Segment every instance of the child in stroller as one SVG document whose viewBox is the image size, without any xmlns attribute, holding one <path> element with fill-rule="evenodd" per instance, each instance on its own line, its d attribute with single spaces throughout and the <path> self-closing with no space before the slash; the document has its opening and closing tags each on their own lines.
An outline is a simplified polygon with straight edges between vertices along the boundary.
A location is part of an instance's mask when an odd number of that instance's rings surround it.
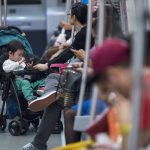
<svg viewBox="0 0 150 150">
<path fill-rule="evenodd" d="M 5 60 L 3 64 L 3 69 L 5 72 L 18 71 L 23 70 L 27 68 L 28 69 L 32 68 L 33 62 L 25 64 L 25 58 L 23 56 L 24 48 L 21 42 L 16 40 L 12 40 L 8 45 L 7 48 L 8 46 L 9 59 Z M 35 96 L 33 90 L 35 89 L 39 89 L 39 91 L 43 91 L 42 90 L 44 86 L 45 85 L 44 80 L 38 80 L 34 82 L 29 82 L 31 81 L 27 78 L 30 77 L 25 75 L 23 76 L 16 76 L 16 80 L 15 78 L 17 89 L 20 90 L 21 90 L 24 96 L 24 97 L 28 102 L 29 103 L 33 100 L 37 98 L 37 96 Z"/>
<path fill-rule="evenodd" d="M 24 100 L 29 100 L 28 97 L 32 99 L 36 97 L 33 93 L 31 86 L 33 84 L 34 87 L 44 86 L 44 81 L 40 81 L 34 82 L 32 84 L 27 80 L 23 80 L 23 77 L 20 76 L 20 82 L 19 80 L 19 76 L 18 74 L 15 81 L 14 75 L 10 74 L 12 73 L 7 73 L 1 72 L 1 80 L 3 87 L 3 91 L 2 96 L 3 104 L 1 113 L 0 118 L 0 125 L 1 130 L 4 130 L 6 126 L 6 115 L 3 115 L 5 104 L 6 101 L 7 105 L 7 118 L 13 119 L 9 124 L 8 128 L 10 133 L 15 136 L 17 135 L 24 134 L 28 131 L 29 124 L 32 123 L 33 127 L 36 128 L 38 127 L 40 117 L 42 114 L 42 112 L 34 113 L 30 111 L 27 109 L 28 105 L 26 101 Z M 23 50 L 24 48 L 21 42 L 16 40 L 12 40 L 7 46 L 9 53 L 9 59 L 5 60 L 3 66 L 4 71 L 8 72 L 20 70 L 24 70 L 26 67 L 30 68 L 32 63 L 26 65 L 24 61 L 23 54 Z M 14 64 L 19 64 L 16 68 Z M 22 92 L 23 93 L 18 92 L 19 88 Z M 9 110 L 10 106 L 12 106 L 11 110 Z M 15 61 L 19 61 L 20 62 L 15 62 Z M 30 74 L 32 73 L 31 71 Z"/>
<path fill-rule="evenodd" d="M 1 107 L 0 118 L 0 129 L 1 131 L 5 130 L 5 129 L 7 125 L 7 118 L 11 119 L 11 121 L 8 125 L 9 132 L 13 135 L 19 135 L 27 132 L 28 130 L 29 124 L 32 124 L 34 128 L 37 128 L 39 124 L 40 117 L 42 116 L 43 112 L 31 112 L 28 108 L 27 110 L 28 105 L 27 101 L 24 98 L 23 94 L 19 91 L 17 90 L 14 78 L 14 75 L 11 73 L 5 73 L 2 68 L 2 65 L 5 60 L 8 59 L 7 44 L 11 41 L 15 39 L 21 41 L 25 49 L 24 57 L 25 57 L 27 62 L 30 62 L 30 58 L 33 60 L 34 57 L 33 65 L 37 64 L 40 60 L 34 55 L 33 54 L 31 46 L 26 37 L 25 33 L 18 28 L 16 27 L 11 26 L 7 26 L 7 27 L 0 28 L 0 84 L 2 85 L 0 91 L 2 88 L 2 96 L 1 98 L 3 102 Z M 32 75 L 32 80 L 35 80 L 34 81 L 39 79 L 44 78 L 47 76 L 47 72 L 40 72 L 33 70 L 35 71 L 24 71 L 23 69 L 23 72 L 28 72 L 26 73 Z M 62 124 L 59 120 L 56 124 L 55 129 L 52 133 L 60 133 L 62 129 Z M 7 109 L 5 109 L 5 104 L 6 106 Z M 5 114 L 5 110 L 7 110 L 6 112 Z"/>
</svg>

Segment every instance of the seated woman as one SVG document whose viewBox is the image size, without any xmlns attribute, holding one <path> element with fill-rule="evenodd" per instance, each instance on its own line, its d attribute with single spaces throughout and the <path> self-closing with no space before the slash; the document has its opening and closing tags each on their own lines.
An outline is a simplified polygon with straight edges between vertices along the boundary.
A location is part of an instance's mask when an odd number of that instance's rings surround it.
<svg viewBox="0 0 150 150">
<path fill-rule="evenodd" d="M 76 50 L 85 49 L 86 31 L 86 27 L 87 17 L 86 19 L 87 13 L 87 6 L 81 3 L 77 3 L 72 7 L 71 12 L 71 19 L 70 23 L 75 26 L 78 32 L 75 36 L 74 40 L 69 48 L 65 50 L 53 59 L 49 61 L 45 64 L 38 64 L 33 67 L 41 71 L 47 70 L 49 69 L 51 64 L 56 63 L 64 63 L 75 56 L 73 52 L 72 53 L 71 48 Z M 30 103 L 29 108 L 33 111 L 38 111 L 42 110 L 48 106 L 55 101 L 56 101 L 57 97 L 59 97 L 60 93 L 59 89 L 57 92 L 57 86 L 59 82 L 60 75 L 55 73 L 51 73 L 47 78 L 46 80 L 45 93 L 42 97 L 38 98 Z M 92 36 L 91 37 L 91 46 L 95 45 L 94 44 L 94 40 Z M 76 61 L 80 61 L 79 59 L 75 58 L 71 61 L 75 62 Z"/>
<path fill-rule="evenodd" d="M 26 145 L 21 149 L 24 150 L 36 150 L 40 149 L 41 150 L 45 150 L 47 149 L 47 145 L 46 144 L 54 128 L 59 116 L 60 112 L 63 108 L 64 103 L 63 100 L 63 99 L 58 98 L 56 102 L 54 99 L 54 101 L 51 105 L 48 103 L 41 107 L 40 108 L 41 104 L 39 103 L 33 107 L 31 108 L 36 111 L 40 109 L 46 108 L 40 125 L 39 130 L 38 130 L 36 135 L 32 142 Z M 76 3 L 71 9 L 71 23 L 74 24 L 78 32 L 75 37 L 73 42 L 70 46 L 77 50 L 81 49 L 85 49 L 86 30 L 87 10 L 87 6 L 81 3 Z M 50 67 L 50 64 L 55 63 L 63 63 L 68 61 L 74 55 L 70 50 L 66 50 L 68 51 L 65 51 L 58 57 L 51 61 L 45 64 L 39 64 L 33 67 L 41 71 L 46 70 Z M 58 74 L 51 74 L 47 77 L 46 84 L 46 88 L 44 88 L 48 91 L 49 90 L 57 89 L 56 86 L 57 84 L 58 86 L 59 76 Z M 41 102 L 50 99 L 50 101 L 51 103 L 51 98 L 42 97 Z M 118 32 L 119 30 L 117 27 L 119 26 L 115 24 Z M 52 85 L 54 87 L 51 87 L 51 83 Z M 47 96 L 49 97 L 51 95 Z"/>
<path fill-rule="evenodd" d="M 44 112 L 40 126 L 34 139 L 32 142 L 26 145 L 21 149 L 24 150 L 46 150 L 47 148 L 47 144 L 46 144 L 51 134 L 55 127 L 55 126 L 60 114 L 60 112 L 63 108 L 64 104 L 63 99 L 59 98 L 58 97 L 57 102 L 54 94 L 54 98 L 52 95 L 47 95 L 53 91 L 57 91 L 57 86 L 59 82 L 60 75 L 58 74 L 53 73 L 48 76 L 46 80 L 45 93 L 49 93 L 45 96 L 42 96 L 42 98 L 32 105 L 29 106 L 32 110 L 37 111 L 46 108 Z M 71 24 L 75 25 L 76 28 L 78 32 L 75 37 L 73 42 L 70 46 L 77 50 L 81 49 L 85 49 L 86 32 L 87 12 L 87 6 L 81 3 L 77 3 L 72 6 L 71 11 Z M 55 63 L 64 63 L 74 56 L 74 54 L 69 50 L 71 49 L 67 49 L 60 55 L 53 60 L 45 64 L 39 64 L 33 67 L 41 71 L 45 70 L 49 70 L 50 64 Z M 91 47 L 94 43 L 94 41 L 92 37 Z M 49 103 L 45 104 L 45 101 Z M 52 100 L 54 102 L 51 104 Z"/>
<path fill-rule="evenodd" d="M 80 141 L 81 137 L 81 133 L 79 132 L 77 132 L 73 130 L 74 122 L 78 107 L 78 105 L 74 105 L 71 109 L 67 109 L 64 111 L 65 123 L 65 130 L 66 142 L 67 144 L 75 142 Z M 86 100 L 84 100 L 81 112 L 83 116 L 91 115 L 90 114 L 91 104 L 92 102 L 90 98 Z M 102 113 L 107 107 L 107 104 L 103 101 L 100 99 L 97 100 L 96 111 L 96 115 L 98 115 Z"/>
</svg>

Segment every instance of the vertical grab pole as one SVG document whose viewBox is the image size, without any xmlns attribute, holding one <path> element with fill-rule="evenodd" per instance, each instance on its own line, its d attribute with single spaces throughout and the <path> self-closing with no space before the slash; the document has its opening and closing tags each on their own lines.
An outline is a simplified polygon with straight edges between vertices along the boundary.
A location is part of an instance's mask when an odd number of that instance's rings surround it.
<svg viewBox="0 0 150 150">
<path fill-rule="evenodd" d="M 73 41 L 74 35 L 75 27 L 73 25 L 71 33 L 71 44 Z"/>
<path fill-rule="evenodd" d="M 2 0 L 0 0 L 0 26 L 2 26 Z"/>
<path fill-rule="evenodd" d="M 89 55 L 90 51 L 88 50 L 90 50 L 91 42 L 91 36 L 92 20 L 92 9 L 91 0 L 89 0 L 88 7 L 88 20 L 87 27 L 87 31 L 86 38 L 87 36 L 86 41 L 86 52 L 84 60 L 84 67 L 82 77 L 81 88 L 79 98 L 78 108 L 77 112 L 77 116 L 80 116 L 81 114 L 82 107 L 84 95 L 85 94 L 85 90 L 87 77 L 87 73 L 88 65 Z"/>
<path fill-rule="evenodd" d="M 120 5 L 121 19 L 121 24 L 123 33 L 126 34 L 128 30 L 127 23 L 127 18 L 126 9 L 127 11 L 126 6 L 126 0 L 120 0 Z"/>
<path fill-rule="evenodd" d="M 132 99 L 133 105 L 132 103 L 133 108 L 132 117 L 132 129 L 130 137 L 129 146 L 128 150 L 137 150 L 138 148 L 138 139 L 139 133 L 138 135 L 139 129 L 140 112 L 141 96 L 141 87 L 142 71 L 144 54 L 144 8 L 143 1 L 139 0 L 136 0 L 136 16 L 138 29 L 136 25 L 136 31 L 133 38 L 133 52 L 132 57 L 133 63 L 132 61 L 133 73 L 133 84 L 132 95 Z"/>
<path fill-rule="evenodd" d="M 102 44 L 104 36 L 104 0 L 101 0 L 100 3 L 99 10 L 99 14 L 98 27 L 98 39 L 97 44 Z"/>
<path fill-rule="evenodd" d="M 3 25 L 6 26 L 7 24 L 7 0 L 4 0 L 4 21 Z"/>
<path fill-rule="evenodd" d="M 134 33 L 136 24 L 136 20 L 135 17 L 136 19 L 135 13 L 136 15 L 135 10 L 135 0 L 126 0 L 126 9 L 127 15 L 128 29 L 129 34 L 130 33 Z"/>
<path fill-rule="evenodd" d="M 67 0 L 66 3 L 66 11 L 65 18 L 65 22 L 69 22 L 69 13 L 71 6 L 71 0 Z M 65 34 L 65 30 L 66 29 L 62 28 L 61 33 L 64 34 Z"/>
<path fill-rule="evenodd" d="M 69 22 L 69 13 L 71 9 L 72 4 L 72 0 L 67 0 L 66 4 L 66 8 L 65 21 L 68 22 Z M 65 146 L 66 144 L 65 132 L 66 131 L 62 130 L 61 135 L 62 146 Z M 72 44 L 74 33 L 74 26 L 72 27 L 71 38 L 71 42 Z M 64 125 L 65 125 L 64 120 L 64 113 L 62 110 L 61 120 L 63 124 Z M 65 33 L 64 27 L 62 30 L 62 33 Z"/>
<path fill-rule="evenodd" d="M 98 39 L 96 43 L 98 44 L 102 44 L 104 36 L 104 0 L 101 0 L 100 3 L 99 8 L 99 12 L 98 27 Z M 93 85 L 92 101 L 91 110 L 90 115 L 91 113 L 90 117 L 90 121 L 91 123 L 94 118 L 96 110 L 96 106 L 97 102 L 98 94 L 99 91 L 97 86 L 95 85 Z"/>
<path fill-rule="evenodd" d="M 69 22 L 69 14 L 71 6 L 71 0 L 67 0 L 66 5 L 66 12 L 65 21 L 68 22 Z"/>
</svg>

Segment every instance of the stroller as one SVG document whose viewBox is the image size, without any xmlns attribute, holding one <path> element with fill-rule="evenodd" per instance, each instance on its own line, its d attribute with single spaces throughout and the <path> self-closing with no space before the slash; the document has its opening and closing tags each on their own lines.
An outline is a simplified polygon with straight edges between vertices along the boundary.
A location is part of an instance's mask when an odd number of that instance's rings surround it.
<svg viewBox="0 0 150 150">
<path fill-rule="evenodd" d="M 24 98 L 23 94 L 19 91 L 16 90 L 16 86 L 14 80 L 15 76 L 18 75 L 34 75 L 38 74 L 36 70 L 25 71 L 21 71 L 14 73 L 15 72 L 6 73 L 3 71 L 2 66 L 3 62 L 8 58 L 7 53 L 7 44 L 12 40 L 17 39 L 15 40 L 20 40 L 23 44 L 25 48 L 26 56 L 29 59 L 33 59 L 33 55 L 31 47 L 23 32 L 19 29 L 15 27 L 5 27 L 0 29 L 0 82 L 2 93 L 2 107 L 0 117 L 0 128 L 3 132 L 4 131 L 7 125 L 7 119 L 12 119 L 8 125 L 8 129 L 11 135 L 16 136 L 24 134 L 28 131 L 30 125 L 31 123 L 36 130 L 39 124 L 40 118 L 42 116 L 42 112 L 38 112 L 36 113 L 31 111 L 27 109 L 27 102 Z M 7 106 L 6 109 L 6 114 L 5 111 L 5 106 Z M 34 60 L 37 61 L 37 60 L 34 56 Z"/>
</svg>

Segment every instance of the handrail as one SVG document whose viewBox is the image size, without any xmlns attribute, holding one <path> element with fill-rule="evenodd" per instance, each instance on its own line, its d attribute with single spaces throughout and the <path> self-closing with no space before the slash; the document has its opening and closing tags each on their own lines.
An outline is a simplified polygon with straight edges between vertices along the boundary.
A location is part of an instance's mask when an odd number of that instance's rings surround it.
<svg viewBox="0 0 150 150">
<path fill-rule="evenodd" d="M 128 31 L 127 21 L 127 17 L 126 10 L 127 12 L 126 0 L 120 0 L 120 8 L 121 22 L 122 30 L 125 35 Z"/>
<path fill-rule="evenodd" d="M 87 28 L 87 32 L 86 36 L 87 34 L 86 38 L 87 36 L 86 41 L 86 49 L 85 47 L 86 52 L 84 60 L 84 66 L 82 78 L 80 92 L 78 105 L 77 116 L 80 116 L 81 114 L 82 107 L 84 95 L 85 94 L 85 90 L 87 77 L 87 73 L 88 65 L 89 55 L 90 51 L 88 50 L 90 50 L 91 42 L 91 36 L 92 20 L 92 9 L 91 0 L 89 0 L 88 7 L 88 19 Z"/>
<path fill-rule="evenodd" d="M 135 9 L 135 0 L 126 0 L 126 8 L 127 14 L 128 28 L 128 32 L 130 33 L 134 33 L 136 24 L 137 24 L 136 21 L 135 17 L 136 18 L 135 14 L 136 16 Z"/>
<path fill-rule="evenodd" d="M 71 7 L 71 0 L 67 0 L 66 3 L 66 11 L 65 18 L 65 22 L 69 22 L 69 16 L 70 12 L 69 14 Z M 62 27 L 61 34 L 65 34 L 65 29 L 63 28 Z"/>
<path fill-rule="evenodd" d="M 2 0 L 0 0 L 0 26 L 2 26 Z"/>
<path fill-rule="evenodd" d="M 104 0 L 101 0 L 100 3 L 99 7 L 99 11 L 98 26 L 98 37 L 97 44 L 102 44 L 104 37 Z M 98 94 L 99 91 L 97 86 L 94 84 L 93 87 L 92 101 L 91 108 L 90 117 L 90 121 L 91 123 L 94 118 L 96 110 L 96 106 L 97 102 Z"/>
<path fill-rule="evenodd" d="M 136 28 L 133 39 L 133 49 L 132 58 L 133 84 L 132 95 L 131 99 L 133 108 L 131 109 L 133 110 L 132 115 L 132 129 L 130 137 L 129 146 L 128 150 L 137 150 L 138 148 L 138 143 L 139 127 L 140 113 L 141 95 L 141 82 L 143 72 L 142 71 L 144 55 L 144 17 L 144 8 L 143 1 L 139 0 L 136 0 L 136 21 L 138 28 L 136 25 Z"/>
<path fill-rule="evenodd" d="M 66 3 L 66 10 L 65 21 L 68 22 L 69 22 L 69 16 L 70 12 L 69 14 L 71 7 L 71 0 L 67 0 Z"/>
<path fill-rule="evenodd" d="M 3 25 L 6 26 L 7 24 L 7 0 L 4 0 L 4 18 Z"/>
</svg>

